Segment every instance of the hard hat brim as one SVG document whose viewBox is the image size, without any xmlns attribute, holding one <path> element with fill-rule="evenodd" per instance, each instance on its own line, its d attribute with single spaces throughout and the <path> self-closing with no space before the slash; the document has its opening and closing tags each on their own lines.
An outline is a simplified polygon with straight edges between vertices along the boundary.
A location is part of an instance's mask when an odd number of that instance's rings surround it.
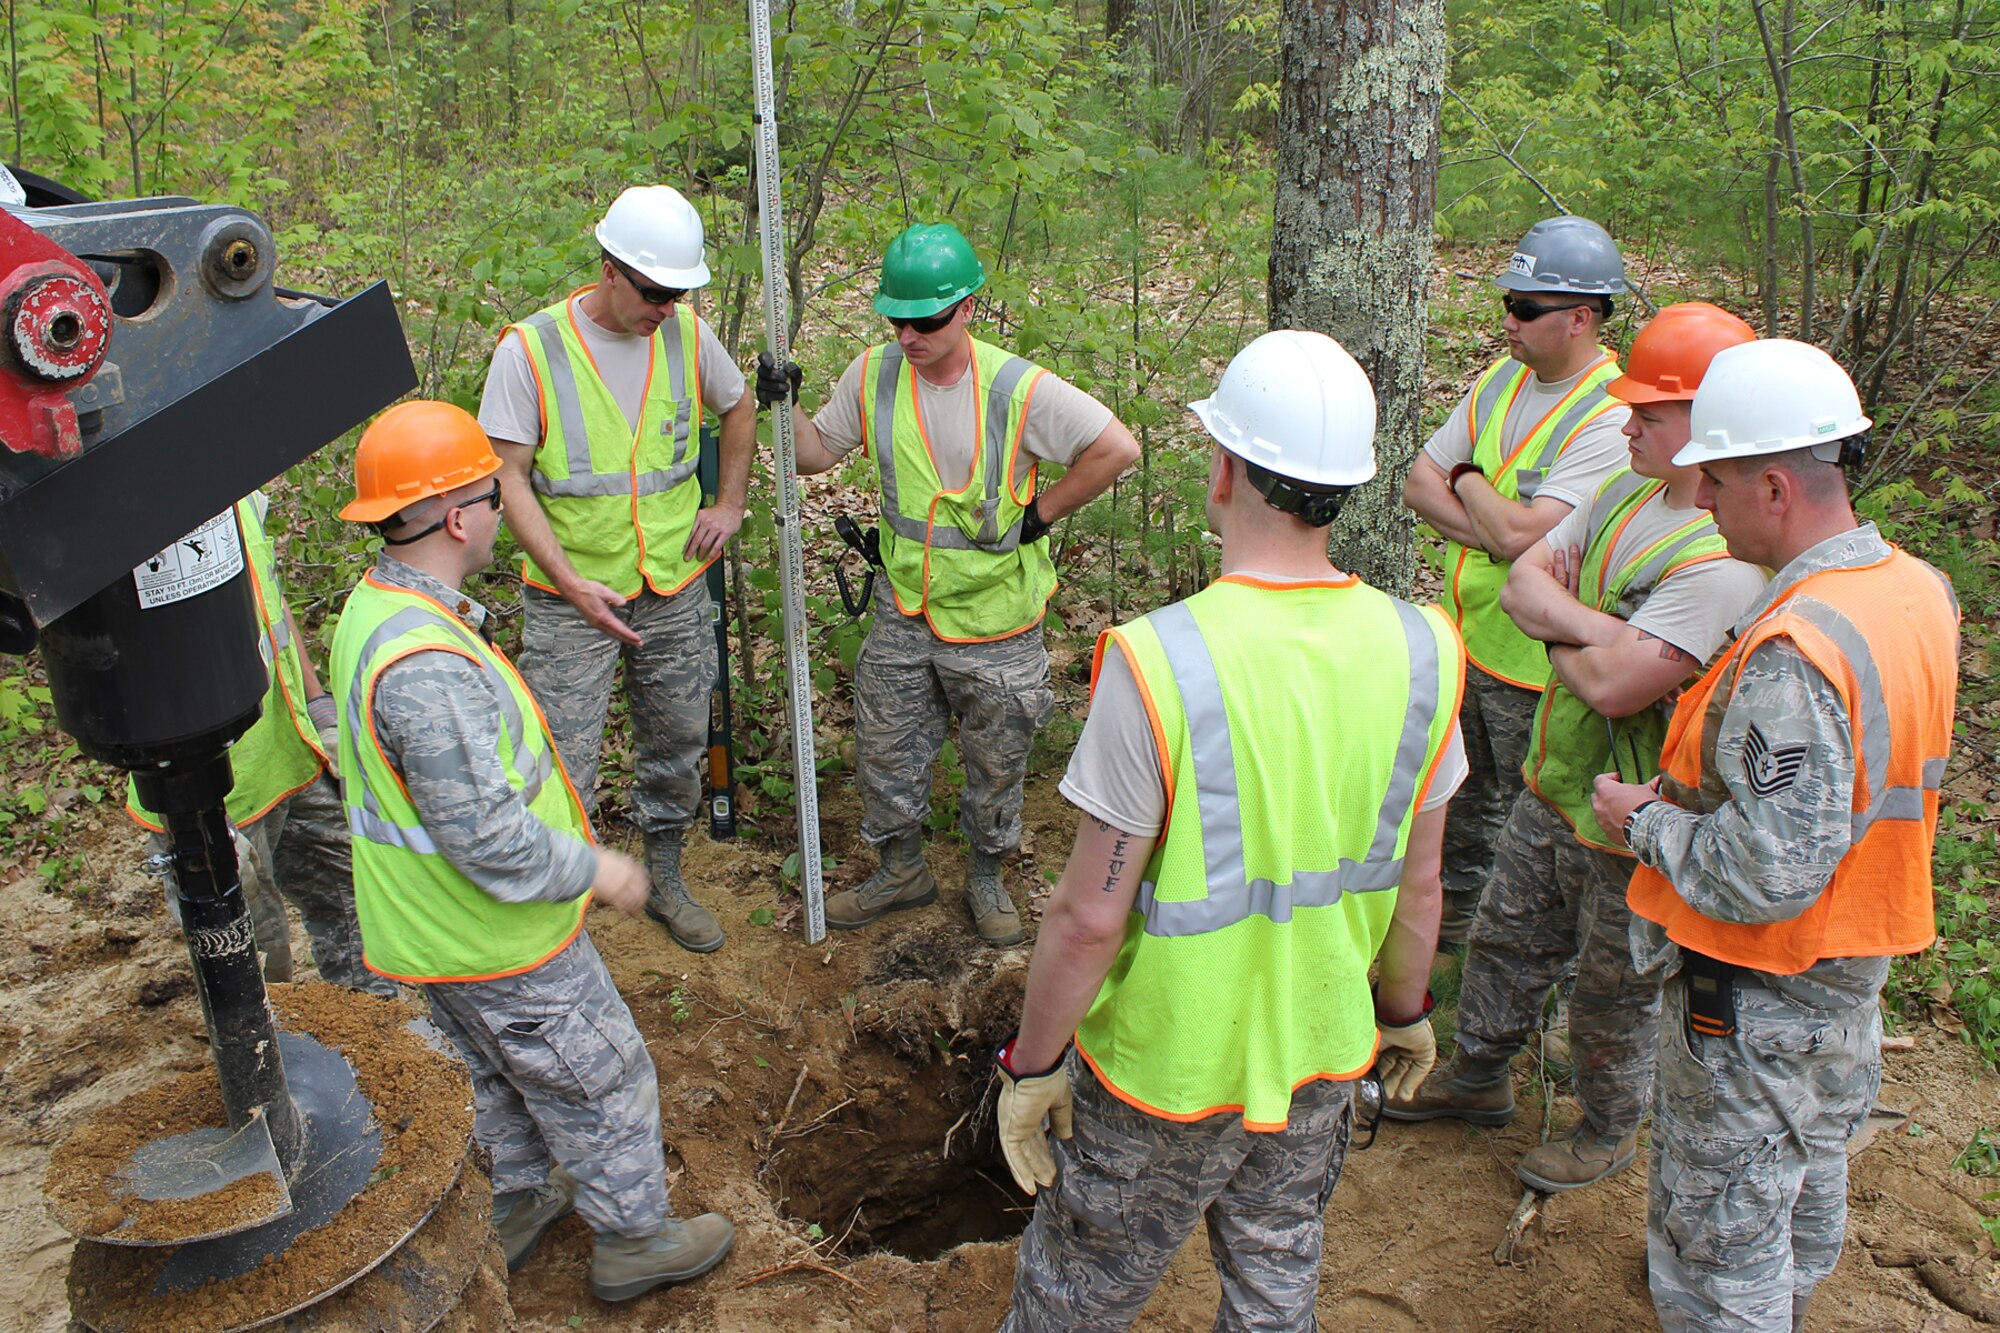
<svg viewBox="0 0 2000 1333">
<path fill-rule="evenodd" d="M 1681 392 L 1668 392 L 1627 375 L 1621 375 L 1605 386 L 1605 391 L 1612 397 L 1629 405 L 1644 405 L 1665 402 L 1691 402 L 1694 396 L 1693 390 Z"/>
<path fill-rule="evenodd" d="M 977 291 L 978 286 L 962 288 L 950 295 L 917 299 L 898 299 L 879 292 L 873 299 L 873 307 L 877 313 L 889 318 L 917 319 L 932 316 L 966 299 Z"/>
<path fill-rule="evenodd" d="M 475 464 L 406 488 L 409 493 L 352 500 L 339 511 L 339 517 L 346 521 L 371 524 L 385 521 L 401 511 L 426 499 L 449 492 L 490 476 L 500 470 L 501 462 L 496 455 Z"/>
<path fill-rule="evenodd" d="M 1622 282 L 1612 285 L 1599 283 L 1578 286 L 1559 279 L 1547 281 L 1511 274 L 1503 274 L 1487 280 L 1493 285 L 1504 290 L 1526 294 L 1544 294 L 1614 297 L 1628 290 L 1628 285 Z"/>
</svg>

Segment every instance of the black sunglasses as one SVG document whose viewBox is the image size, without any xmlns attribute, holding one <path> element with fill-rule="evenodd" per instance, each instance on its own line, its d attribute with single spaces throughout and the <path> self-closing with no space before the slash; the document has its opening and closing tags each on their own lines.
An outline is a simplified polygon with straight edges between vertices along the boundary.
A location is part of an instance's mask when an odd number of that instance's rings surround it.
<svg viewBox="0 0 2000 1333">
<path fill-rule="evenodd" d="M 503 506 L 500 483 L 496 478 L 490 490 L 486 493 L 471 498 L 453 507 L 458 508 L 472 508 L 484 503 L 490 504 L 493 511 L 499 512 Z"/>
<path fill-rule="evenodd" d="M 642 301 L 651 305 L 663 305 L 675 303 L 686 297 L 688 289 L 677 289 L 655 286 L 645 282 L 628 267 L 614 258 L 612 265 L 625 279 Z"/>
<path fill-rule="evenodd" d="M 933 334 L 948 326 L 963 303 L 962 299 L 934 315 L 916 318 L 889 317 L 892 326 L 899 330 L 907 327 L 921 334 Z"/>
<path fill-rule="evenodd" d="M 1576 302 L 1564 305 L 1545 304 L 1530 299 L 1510 294 L 1502 297 L 1503 309 L 1511 316 L 1523 323 L 1532 322 L 1550 313 L 1579 308 L 1596 308 L 1588 302 Z"/>
<path fill-rule="evenodd" d="M 448 507 L 438 519 L 416 533 L 398 538 L 383 537 L 385 546 L 399 546 L 410 545 L 444 528 L 453 510 L 476 507 L 481 504 L 490 504 L 493 511 L 497 513 L 502 510 L 503 504 L 500 482 L 495 478 L 491 489 L 485 493 Z M 378 524 L 378 530 L 385 526 Z"/>
</svg>

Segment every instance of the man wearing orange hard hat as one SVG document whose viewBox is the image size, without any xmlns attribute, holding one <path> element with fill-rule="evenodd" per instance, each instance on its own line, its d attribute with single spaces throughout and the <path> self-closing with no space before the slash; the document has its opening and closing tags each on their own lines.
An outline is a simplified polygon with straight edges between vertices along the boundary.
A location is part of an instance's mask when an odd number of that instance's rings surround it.
<svg viewBox="0 0 2000 1333">
<path fill-rule="evenodd" d="M 600 1299 L 620 1300 L 709 1271 L 728 1255 L 734 1228 L 718 1213 L 679 1222 L 669 1215 L 656 1070 L 632 1018 L 582 924 L 592 894 L 630 916 L 642 911 L 651 887 L 645 869 L 630 857 L 597 845 L 542 712 L 515 666 L 489 639 L 488 611 L 462 591 L 463 580 L 490 564 L 501 519 L 500 460 L 473 416 L 447 403 L 411 401 L 388 410 L 366 430 L 355 455 L 356 495 L 341 516 L 377 528 L 384 551 L 345 603 L 332 649 L 343 798 L 353 839 L 356 901 L 367 968 L 425 989 L 433 1015 L 472 1074 L 476 1139 L 492 1154 L 495 1222 L 510 1270 L 523 1264 L 550 1225 L 574 1210 L 596 1231 L 591 1288 Z"/>
<path fill-rule="evenodd" d="M 1662 978 L 1636 969 L 1628 947 L 1630 855 L 1598 825 L 1591 812 L 1591 781 L 1609 769 L 1639 783 L 1653 778 L 1667 719 L 1661 706 L 1708 660 L 1764 584 L 1762 570 L 1729 557 L 1712 517 L 1695 503 L 1700 471 L 1673 462 L 1689 437 L 1690 401 L 1715 353 L 1755 338 L 1750 325 L 1711 304 L 1688 303 L 1666 307 L 1636 336 L 1624 373 L 1606 388 L 1632 409 L 1623 427 L 1631 461 L 1512 565 L 1500 602 L 1517 627 L 1545 646 L 1554 678 L 1535 709 L 1524 779 L 1495 849 L 1495 866 L 1470 932 L 1457 1027 L 1458 1053 L 1409 1097 L 1389 1099 L 1383 1113 L 1397 1119 L 1455 1118 L 1487 1126 L 1507 1123 L 1515 1112 L 1508 1064 L 1533 1033 L 1549 987 L 1575 966 L 1569 1013 L 1570 1053 L 1581 1116 L 1570 1132 L 1529 1151 L 1515 1169 L 1526 1186 L 1551 1192 L 1584 1186 L 1633 1163 L 1639 1125 L 1650 1104 Z"/>
</svg>

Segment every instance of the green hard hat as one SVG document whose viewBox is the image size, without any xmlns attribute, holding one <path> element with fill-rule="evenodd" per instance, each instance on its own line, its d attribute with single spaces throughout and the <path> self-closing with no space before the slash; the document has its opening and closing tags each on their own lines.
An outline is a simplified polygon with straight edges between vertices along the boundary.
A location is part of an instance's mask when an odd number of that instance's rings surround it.
<svg viewBox="0 0 2000 1333">
<path fill-rule="evenodd" d="M 891 318 L 922 318 L 936 314 L 978 290 L 985 283 L 986 273 L 967 239 L 950 223 L 914 225 L 893 239 L 882 258 L 880 286 L 873 302 L 876 312 Z"/>
</svg>

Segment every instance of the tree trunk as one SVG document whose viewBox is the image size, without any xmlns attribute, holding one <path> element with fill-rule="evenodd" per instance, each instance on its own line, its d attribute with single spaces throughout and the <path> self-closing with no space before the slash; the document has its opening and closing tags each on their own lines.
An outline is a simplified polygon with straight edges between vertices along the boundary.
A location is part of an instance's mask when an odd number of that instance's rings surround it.
<svg viewBox="0 0 2000 1333">
<path fill-rule="evenodd" d="M 1428 284 L 1434 245 L 1433 218 L 1439 146 L 1439 110 L 1448 61 L 1443 0 L 1285 0 L 1273 240 L 1270 262 L 1271 325 L 1325 331 L 1356 358 L 1375 386 L 1378 408 L 1376 479 L 1355 491 L 1331 534 L 1335 563 L 1388 591 L 1406 596 L 1415 585 L 1414 517 L 1400 505 L 1401 486 L 1417 449 L 1423 396 Z"/>
</svg>

